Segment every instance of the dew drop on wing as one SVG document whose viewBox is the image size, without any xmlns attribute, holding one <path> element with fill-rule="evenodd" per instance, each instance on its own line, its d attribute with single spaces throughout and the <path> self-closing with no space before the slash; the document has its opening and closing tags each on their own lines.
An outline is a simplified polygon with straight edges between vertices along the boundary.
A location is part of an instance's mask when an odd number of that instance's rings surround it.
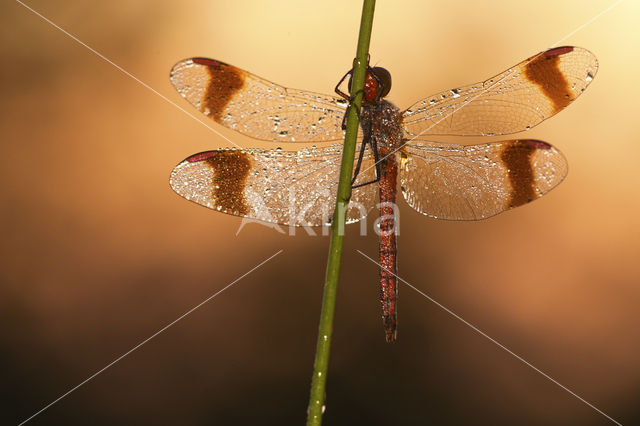
<svg viewBox="0 0 640 426">
<path fill-rule="evenodd" d="M 585 79 L 586 82 L 591 82 L 593 79 L 593 74 L 591 73 L 587 73 L 587 75 Z"/>
</svg>

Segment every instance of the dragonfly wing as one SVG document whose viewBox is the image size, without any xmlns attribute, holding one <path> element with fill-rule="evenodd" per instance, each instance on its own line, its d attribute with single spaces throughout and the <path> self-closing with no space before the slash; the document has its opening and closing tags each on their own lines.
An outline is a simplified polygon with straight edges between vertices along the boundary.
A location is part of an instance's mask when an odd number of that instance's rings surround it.
<svg viewBox="0 0 640 426">
<path fill-rule="evenodd" d="M 400 170 L 399 174 L 401 189 L 408 204 L 420 213 L 441 219 L 456 220 L 477 220 L 486 218 L 537 199 L 559 184 L 567 174 L 567 162 L 558 150 L 545 142 L 534 140 L 510 140 L 493 143 L 469 146 L 434 143 L 413 143 L 406 145 L 400 153 Z"/>
<path fill-rule="evenodd" d="M 174 191 L 188 200 L 221 212 L 268 222 L 291 226 L 318 226 L 327 224 L 334 211 L 343 145 L 336 144 L 323 148 L 315 148 L 293 151 L 250 149 L 239 150 L 225 149 L 200 153 L 187 158 L 175 167 L 171 174 L 170 183 Z M 366 185 L 353 190 L 347 214 L 347 223 L 356 222 L 365 216 L 376 203 L 377 185 Z M 364 158 L 356 184 L 375 179 L 375 169 L 371 154 Z"/>
<path fill-rule="evenodd" d="M 171 69 L 170 80 L 179 93 L 200 111 L 218 123 L 248 136 L 261 140 L 281 142 L 317 142 L 343 139 L 342 121 L 347 107 L 347 101 L 341 98 L 299 90 L 286 88 L 230 65 L 215 60 L 203 58 L 189 58 L 178 63 Z"/>
<path fill-rule="evenodd" d="M 586 88 L 596 75 L 598 64 L 596 57 L 586 49 L 575 47 L 558 47 L 538 54 L 503 72 L 485 81 L 436 94 L 413 105 L 404 112 L 404 127 L 408 136 L 431 135 L 501 135 L 527 130 L 560 111 L 578 97 Z"/>
</svg>

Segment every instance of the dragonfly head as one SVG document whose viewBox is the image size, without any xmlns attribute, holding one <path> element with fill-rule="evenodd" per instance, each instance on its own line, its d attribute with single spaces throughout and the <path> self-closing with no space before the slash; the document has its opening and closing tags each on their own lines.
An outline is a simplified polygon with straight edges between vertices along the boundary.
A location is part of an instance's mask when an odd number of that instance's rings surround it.
<svg viewBox="0 0 640 426">
<path fill-rule="evenodd" d="M 380 67 L 374 67 L 368 69 L 365 76 L 364 93 L 364 99 L 365 103 L 375 103 L 388 94 L 391 87 L 391 75 L 387 69 Z M 349 81 L 349 89 L 351 92 L 351 78 Z"/>
</svg>

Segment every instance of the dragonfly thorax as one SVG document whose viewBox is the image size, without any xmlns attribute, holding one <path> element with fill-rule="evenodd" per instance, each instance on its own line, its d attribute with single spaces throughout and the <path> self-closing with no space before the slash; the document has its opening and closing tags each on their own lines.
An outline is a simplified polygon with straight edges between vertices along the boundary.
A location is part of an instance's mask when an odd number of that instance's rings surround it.
<svg viewBox="0 0 640 426">
<path fill-rule="evenodd" d="M 378 104 L 374 106 L 365 105 L 362 109 L 361 118 L 361 125 L 365 138 L 369 137 L 374 140 L 373 146 L 376 146 L 380 152 L 390 152 L 398 149 L 401 145 L 403 136 L 402 123 L 402 116 L 400 110 L 390 102 L 385 100 L 381 100 Z"/>
</svg>

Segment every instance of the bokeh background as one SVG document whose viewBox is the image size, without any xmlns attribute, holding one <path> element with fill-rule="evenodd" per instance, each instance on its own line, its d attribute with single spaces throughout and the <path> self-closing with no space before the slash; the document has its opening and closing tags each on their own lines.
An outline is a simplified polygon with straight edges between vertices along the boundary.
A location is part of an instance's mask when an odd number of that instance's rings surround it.
<svg viewBox="0 0 640 426">
<path fill-rule="evenodd" d="M 19 423 L 280 249 L 284 252 L 32 420 L 30 425 L 72 424 L 295 425 L 304 423 L 328 245 L 328 237 L 280 234 L 264 226 L 249 224 L 236 236 L 241 220 L 188 203 L 170 190 L 167 179 L 173 166 L 190 154 L 230 144 L 17 3 L 8 1 L 0 9 L 1 135 L 0 351 L 2 371 L 2 425 Z M 639 425 L 640 359 L 640 264 L 640 188 L 638 120 L 640 32 L 637 27 L 638 2 L 626 1 L 560 43 L 588 48 L 598 56 L 601 70 L 587 91 L 566 110 L 526 134 L 556 144 L 567 157 L 571 168 L 566 182 L 539 201 L 479 223 L 442 222 L 419 215 L 402 202 L 399 247 L 399 275 L 621 423 Z M 377 254 L 376 235 L 361 236 L 353 224 L 346 237 L 327 396 L 326 425 L 442 425 L 527 424 L 600 425 L 611 421 L 406 286 L 400 287 L 399 342 L 386 345 L 379 315 L 377 268 L 355 251 Z M 167 74 L 174 63 L 189 56 L 207 56 L 228 62 L 286 86 L 330 93 L 354 57 L 361 6 L 360 1 L 171 1 L 53 2 L 30 0 L 29 5 L 189 112 L 196 113 L 171 87 Z M 390 99 L 402 108 L 435 92 L 485 79 L 550 46 L 610 6 L 612 1 L 486 1 L 479 3 L 460 1 L 399 1 L 378 3 L 371 45 L 371 62 L 389 68 L 395 80 Z M 217 131 L 245 146 L 261 145 L 213 124 Z"/>
</svg>

